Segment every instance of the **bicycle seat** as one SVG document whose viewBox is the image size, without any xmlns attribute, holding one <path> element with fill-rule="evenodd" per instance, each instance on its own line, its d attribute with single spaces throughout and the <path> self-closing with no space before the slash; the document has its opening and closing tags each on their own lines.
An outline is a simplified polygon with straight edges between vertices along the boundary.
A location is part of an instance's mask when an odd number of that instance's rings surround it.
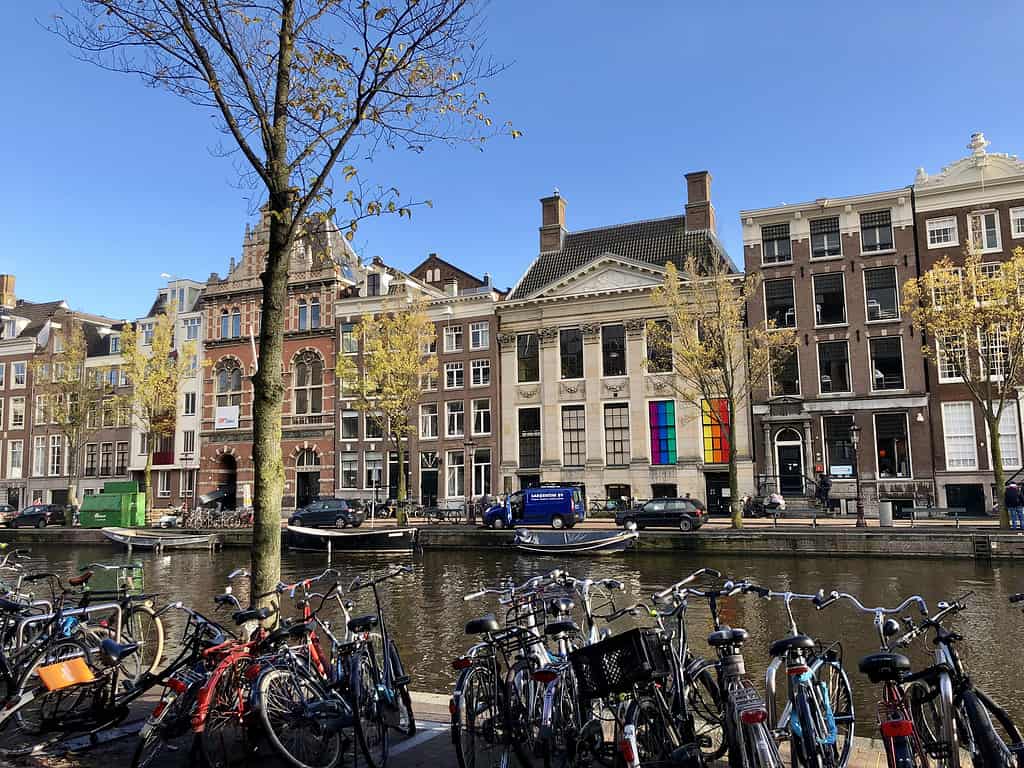
<svg viewBox="0 0 1024 768">
<path fill-rule="evenodd" d="M 815 647 L 816 643 L 814 639 L 805 635 L 797 635 L 779 640 L 771 644 L 769 651 L 770 656 L 774 657 L 786 655 L 790 650 L 801 649 L 809 649 Z"/>
<path fill-rule="evenodd" d="M 91 579 L 94 574 L 90 569 L 77 576 L 68 578 L 67 583 L 72 586 L 80 586 L 86 584 Z"/>
<path fill-rule="evenodd" d="M 564 620 L 548 623 L 545 628 L 545 634 L 549 636 L 553 636 L 561 634 L 569 634 L 579 632 L 579 627 L 573 620 Z"/>
<path fill-rule="evenodd" d="M 358 633 L 366 631 L 378 625 L 379 621 L 377 616 L 373 614 L 351 619 L 347 624 L 349 631 Z"/>
<path fill-rule="evenodd" d="M 270 608 L 263 608 L 246 610 L 236 612 L 231 616 L 236 625 L 241 625 L 250 621 L 261 621 L 269 617 L 271 614 Z"/>
<path fill-rule="evenodd" d="M 28 607 L 23 604 L 3 598 L 0 598 L 0 612 L 20 612 L 26 609 Z"/>
<path fill-rule="evenodd" d="M 741 644 L 749 638 L 749 634 L 745 629 L 737 628 L 723 627 L 722 629 L 711 633 L 707 639 L 708 644 L 713 647 L 718 647 L 736 644 Z"/>
<path fill-rule="evenodd" d="M 139 647 L 139 643 L 132 643 L 120 644 L 109 638 L 104 638 L 100 644 L 100 654 L 102 662 L 107 666 L 114 666 L 118 664 L 125 658 L 136 652 Z"/>
<path fill-rule="evenodd" d="M 489 615 L 469 621 L 465 627 L 465 634 L 470 635 L 477 635 L 489 633 L 493 633 L 499 631 L 500 627 L 494 615 L 489 613 Z"/>
<path fill-rule="evenodd" d="M 272 646 L 290 638 L 301 638 L 311 633 L 314 629 L 314 624 L 311 620 L 310 622 L 301 622 L 280 627 L 269 635 L 266 639 L 266 644 Z"/>
<path fill-rule="evenodd" d="M 904 672 L 910 672 L 911 666 L 909 659 L 904 655 L 892 653 L 875 653 L 862 658 L 859 663 L 859 670 L 867 676 L 872 683 L 893 682 L 899 682 Z"/>
<path fill-rule="evenodd" d="M 575 609 L 575 604 L 573 600 L 567 597 L 560 597 L 550 601 L 549 606 L 549 612 L 553 615 L 565 615 L 570 613 Z"/>
</svg>

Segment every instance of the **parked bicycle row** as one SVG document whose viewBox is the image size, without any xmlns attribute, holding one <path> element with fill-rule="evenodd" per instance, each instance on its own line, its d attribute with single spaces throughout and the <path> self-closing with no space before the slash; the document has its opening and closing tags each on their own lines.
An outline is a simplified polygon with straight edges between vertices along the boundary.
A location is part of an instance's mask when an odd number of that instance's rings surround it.
<svg viewBox="0 0 1024 768">
<path fill-rule="evenodd" d="M 853 754 L 855 730 L 854 696 L 841 641 L 818 641 L 800 631 L 798 605 L 819 611 L 845 606 L 871 617 L 880 650 L 857 661 L 858 671 L 878 689 L 877 732 L 865 735 L 881 739 L 890 768 L 958 767 L 965 755 L 975 768 L 1021 768 L 1024 764 L 1024 743 L 1010 716 L 972 681 L 956 648 L 966 640 L 948 625 L 967 606 L 972 593 L 939 604 L 934 614 L 917 594 L 895 606 L 866 606 L 854 595 L 836 591 L 807 594 L 776 590 L 702 568 L 643 602 L 620 606 L 623 583 L 611 578 L 577 578 L 559 569 L 517 585 L 508 581 L 465 595 L 466 600 L 496 599 L 499 610 L 469 622 L 464 629 L 476 643 L 452 663 L 458 675 L 451 701 L 451 733 L 460 768 L 503 768 L 510 765 L 643 767 L 680 766 L 698 768 L 723 759 L 734 768 L 782 768 L 784 744 L 795 767 L 845 768 Z M 788 620 L 788 634 L 773 641 L 763 688 L 747 673 L 743 650 L 749 633 L 723 621 L 723 603 L 745 597 L 776 602 Z M 694 600 L 708 605 L 711 627 L 706 639 L 710 658 L 704 658 L 688 635 L 685 613 Z M 916 671 L 902 651 L 924 637 L 931 640 L 934 663 Z M 1016 594 L 1009 601 L 1024 608 L 1024 594 Z"/>
<path fill-rule="evenodd" d="M 52 572 L 28 570 L 26 550 L 16 550 L 0 560 L 4 592 L 0 606 L 0 755 L 13 755 L 40 750 L 72 736 L 96 733 L 126 720 L 130 705 L 149 691 L 161 691 L 159 702 L 142 728 L 132 766 L 150 766 L 169 744 L 187 745 L 182 758 L 213 768 L 249 765 L 269 748 L 296 768 L 331 768 L 356 764 L 384 768 L 393 736 L 410 737 L 416 729 L 406 672 L 388 630 L 382 593 L 389 581 L 412 571 L 404 566 L 359 576 L 345 586 L 334 569 L 250 598 L 253 607 L 244 608 L 234 590 L 248 587 L 249 573 L 240 569 L 230 574 L 224 592 L 214 597 L 214 611 L 229 613 L 230 619 L 214 619 L 176 601 L 154 608 L 158 596 L 143 592 L 141 566 L 92 564 L 68 580 Z M 174 611 L 184 616 L 181 635 L 165 655 L 164 619 Z M 371 611 L 355 616 L 355 601 L 363 600 Z"/>
</svg>

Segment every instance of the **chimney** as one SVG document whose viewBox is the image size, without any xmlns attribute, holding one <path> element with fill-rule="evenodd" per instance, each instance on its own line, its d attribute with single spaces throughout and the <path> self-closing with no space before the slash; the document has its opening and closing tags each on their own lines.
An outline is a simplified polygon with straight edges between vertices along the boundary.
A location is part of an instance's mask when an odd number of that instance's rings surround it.
<svg viewBox="0 0 1024 768">
<path fill-rule="evenodd" d="M 490 272 L 485 272 L 483 276 L 484 285 L 490 288 L 492 279 Z"/>
<path fill-rule="evenodd" d="M 450 297 L 458 296 L 458 282 L 456 278 L 452 278 L 447 280 L 445 284 L 445 294 Z"/>
<path fill-rule="evenodd" d="M 0 308 L 12 309 L 16 306 L 15 283 L 15 276 L 10 274 L 0 274 Z"/>
<path fill-rule="evenodd" d="M 705 230 L 716 231 L 716 223 L 714 207 L 711 201 L 711 174 L 707 171 L 698 171 L 686 174 L 687 188 L 687 202 L 685 206 L 685 230 L 690 231 Z"/>
<path fill-rule="evenodd" d="M 560 197 L 557 187 L 553 195 L 540 200 L 542 207 L 542 225 L 540 229 L 540 252 L 560 250 L 563 246 L 566 233 L 565 220 L 566 200 Z"/>
</svg>

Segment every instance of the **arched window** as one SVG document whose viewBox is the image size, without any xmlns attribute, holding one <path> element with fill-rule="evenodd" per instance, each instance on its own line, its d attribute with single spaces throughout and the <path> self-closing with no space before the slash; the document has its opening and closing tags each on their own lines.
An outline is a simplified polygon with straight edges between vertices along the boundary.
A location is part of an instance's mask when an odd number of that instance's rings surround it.
<svg viewBox="0 0 1024 768">
<path fill-rule="evenodd" d="M 310 302 L 310 327 L 315 329 L 320 327 L 320 303 L 318 297 L 313 297 Z"/>
<path fill-rule="evenodd" d="M 242 372 L 238 361 L 231 359 L 226 359 L 217 364 L 216 373 L 217 394 L 216 398 L 217 406 L 240 405 L 242 390 Z"/>
<path fill-rule="evenodd" d="M 232 320 L 231 335 L 234 338 L 239 338 L 241 335 L 241 314 L 240 309 L 236 307 L 233 311 L 231 319 Z"/>
<path fill-rule="evenodd" d="M 229 319 L 229 313 L 227 309 L 223 309 L 221 313 L 220 338 L 224 339 L 228 338 L 230 330 Z"/>
<path fill-rule="evenodd" d="M 294 365 L 295 377 L 294 388 L 295 392 L 294 411 L 295 415 L 310 415 L 322 413 L 323 397 L 323 375 L 324 365 L 322 360 L 312 351 L 306 351 L 297 357 Z"/>
<path fill-rule="evenodd" d="M 308 308 L 305 300 L 300 300 L 298 304 L 298 330 L 303 331 L 308 329 Z"/>
</svg>

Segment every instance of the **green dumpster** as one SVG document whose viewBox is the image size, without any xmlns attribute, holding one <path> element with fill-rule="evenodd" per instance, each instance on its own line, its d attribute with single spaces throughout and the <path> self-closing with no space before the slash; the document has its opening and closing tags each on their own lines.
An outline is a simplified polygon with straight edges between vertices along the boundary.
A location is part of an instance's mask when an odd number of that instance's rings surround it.
<svg viewBox="0 0 1024 768">
<path fill-rule="evenodd" d="M 140 527 L 145 525 L 145 494 L 140 492 L 135 481 L 112 481 L 106 483 L 101 493 L 85 497 L 81 505 L 79 519 L 81 527 L 91 528 L 112 527 Z"/>
</svg>

